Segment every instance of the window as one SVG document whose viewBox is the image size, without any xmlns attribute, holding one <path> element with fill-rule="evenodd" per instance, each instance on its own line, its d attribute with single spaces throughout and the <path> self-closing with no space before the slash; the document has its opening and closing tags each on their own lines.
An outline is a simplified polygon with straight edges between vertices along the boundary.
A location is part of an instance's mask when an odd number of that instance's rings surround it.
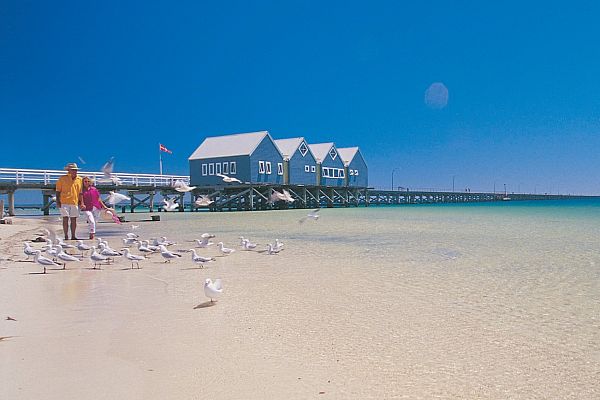
<svg viewBox="0 0 600 400">
<path fill-rule="evenodd" d="M 332 169 L 332 177 L 334 178 L 338 178 L 338 175 L 339 169 L 334 169 L 336 168 Z"/>
<path fill-rule="evenodd" d="M 277 174 L 279 175 L 283 175 L 283 163 L 277 163 Z"/>
<path fill-rule="evenodd" d="M 310 172 L 310 167 L 309 165 L 305 165 L 305 169 L 304 167 L 305 172 Z"/>
<path fill-rule="evenodd" d="M 208 171 L 209 175 L 214 175 L 214 163 L 210 163 L 209 166 Z"/>
<path fill-rule="evenodd" d="M 228 174 L 229 172 L 229 163 L 227 162 L 223 162 L 222 165 L 222 173 L 224 174 Z"/>
<path fill-rule="evenodd" d="M 266 163 L 265 161 L 266 170 L 266 174 L 271 174 L 272 172 L 271 166 L 271 162 L 267 161 Z"/>
<path fill-rule="evenodd" d="M 349 170 L 349 175 L 352 176 L 354 175 L 354 170 L 352 169 Z"/>
<path fill-rule="evenodd" d="M 332 147 L 329 152 L 329 154 L 333 161 L 337 157 L 337 153 L 335 149 Z"/>
<path fill-rule="evenodd" d="M 208 168 L 207 164 L 202 164 L 202 176 L 207 176 L 208 174 Z"/>
<path fill-rule="evenodd" d="M 259 174 L 264 174 L 265 172 L 265 162 L 263 161 L 259 161 Z"/>
<path fill-rule="evenodd" d="M 345 173 L 343 169 L 340 169 L 339 172 L 339 177 L 341 178 L 345 178 Z"/>
<path fill-rule="evenodd" d="M 299 148 L 299 152 L 300 151 L 302 156 L 304 157 L 308 151 L 308 149 L 305 143 L 303 142 L 302 142 Z M 307 170 L 306 172 L 308 172 Z"/>
<path fill-rule="evenodd" d="M 322 170 L 322 176 L 325 177 L 329 177 L 329 168 L 325 167 L 323 167 Z"/>
<path fill-rule="evenodd" d="M 314 172 L 312 173 L 316 172 L 316 167 L 315 166 L 311 166 L 311 172 Z"/>
<path fill-rule="evenodd" d="M 354 170 L 354 175 L 357 176 L 359 175 L 359 171 L 358 170 Z"/>
<path fill-rule="evenodd" d="M 237 173 L 236 168 L 236 162 L 230 162 L 230 174 L 234 174 L 235 175 Z"/>
<path fill-rule="evenodd" d="M 216 174 L 221 174 L 221 163 L 216 163 Z"/>
</svg>

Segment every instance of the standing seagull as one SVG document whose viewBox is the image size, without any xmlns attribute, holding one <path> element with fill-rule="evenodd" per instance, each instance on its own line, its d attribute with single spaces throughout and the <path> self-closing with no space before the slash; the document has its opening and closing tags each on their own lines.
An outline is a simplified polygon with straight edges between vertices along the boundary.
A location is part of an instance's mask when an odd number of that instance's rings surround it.
<svg viewBox="0 0 600 400">
<path fill-rule="evenodd" d="M 223 254 L 228 255 L 229 255 L 236 251 L 235 250 L 231 248 L 228 248 L 224 247 L 223 242 L 219 242 L 218 245 L 219 249 Z"/>
<path fill-rule="evenodd" d="M 235 182 L 242 183 L 239 179 L 222 174 L 216 174 L 216 176 L 221 177 L 224 182 L 229 183 L 233 183 Z"/>
<path fill-rule="evenodd" d="M 299 223 L 303 223 L 304 222 L 308 219 L 317 220 L 319 219 L 319 214 L 320 208 L 319 208 L 312 211 L 304 217 L 299 220 Z"/>
<path fill-rule="evenodd" d="M 108 257 L 103 255 L 96 252 L 96 247 L 92 245 L 92 252 L 90 256 L 90 260 L 92 261 L 94 265 L 94 269 L 96 269 L 96 266 L 101 263 L 107 261 L 108 263 Z"/>
<path fill-rule="evenodd" d="M 58 264 L 47 258 L 40 255 L 41 254 L 41 250 L 36 250 L 34 257 L 34 262 L 38 264 L 43 266 L 44 275 L 46 272 L 46 267 L 49 266 L 53 266 L 60 267 L 62 266 Z"/>
<path fill-rule="evenodd" d="M 205 266 L 202 264 L 209 262 L 215 261 L 215 258 L 209 257 L 205 257 L 201 256 L 196 253 L 195 249 L 190 249 L 190 250 L 192 254 L 192 261 L 197 264 L 199 264 L 202 269 Z"/>
<path fill-rule="evenodd" d="M 30 242 L 24 242 L 24 250 L 23 248 L 24 253 L 27 257 L 27 261 L 28 260 L 30 256 L 35 256 L 37 250 L 31 247 Z"/>
<path fill-rule="evenodd" d="M 130 253 L 129 249 L 127 248 L 123 248 L 122 250 L 125 257 L 132 262 L 131 267 L 132 270 L 133 268 L 134 263 L 136 264 L 138 269 L 140 269 L 139 265 L 139 261 L 141 261 L 145 259 L 145 257 L 137 255 Z"/>
<path fill-rule="evenodd" d="M 176 259 L 181 257 L 181 255 L 167 250 L 167 248 L 163 245 L 159 245 L 160 252 L 162 257 L 165 259 L 165 263 L 169 262 L 169 264 L 172 259 Z"/>
<path fill-rule="evenodd" d="M 80 262 L 81 260 L 65 252 L 64 251 L 61 245 L 60 244 L 56 246 L 57 248 L 57 257 L 58 259 L 63 261 L 63 269 L 66 269 L 66 263 L 69 262 Z"/>
<path fill-rule="evenodd" d="M 91 247 L 83 242 L 82 240 L 78 240 L 77 243 L 77 249 L 81 251 L 81 255 L 83 258 L 85 251 L 91 250 Z"/>
<path fill-rule="evenodd" d="M 222 281 L 221 279 L 217 279 L 213 282 L 210 278 L 206 278 L 204 286 L 204 292 L 206 297 L 210 298 L 212 304 L 216 298 L 220 297 L 223 292 Z"/>
</svg>

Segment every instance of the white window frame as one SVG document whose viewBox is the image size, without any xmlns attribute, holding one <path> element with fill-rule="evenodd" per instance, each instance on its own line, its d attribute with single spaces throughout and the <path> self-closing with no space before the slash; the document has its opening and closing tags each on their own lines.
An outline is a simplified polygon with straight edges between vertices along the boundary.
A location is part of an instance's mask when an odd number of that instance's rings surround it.
<svg viewBox="0 0 600 400">
<path fill-rule="evenodd" d="M 283 175 L 283 168 L 284 170 L 283 166 L 283 163 L 277 163 L 277 174 L 279 175 Z"/>
<path fill-rule="evenodd" d="M 358 169 L 354 170 L 354 175 L 357 176 L 359 175 L 359 171 L 357 170 Z"/>
<path fill-rule="evenodd" d="M 230 164 L 229 173 L 233 175 L 237 174 L 236 163 L 235 161 L 231 161 Z"/>
<path fill-rule="evenodd" d="M 332 177 L 334 178 L 338 178 L 339 176 L 339 169 L 335 168 L 333 168 L 331 172 L 332 172 Z"/>
<path fill-rule="evenodd" d="M 316 172 L 316 166 L 311 166 L 311 171 L 312 173 Z"/>
<path fill-rule="evenodd" d="M 205 163 L 203 163 L 202 166 L 202 176 L 207 176 L 208 174 L 208 165 Z"/>
<path fill-rule="evenodd" d="M 345 173 L 344 169 L 339 169 L 339 178 L 345 178 Z"/>
<path fill-rule="evenodd" d="M 349 169 L 349 175 L 352 176 L 354 175 L 354 170 L 353 169 Z"/>
<path fill-rule="evenodd" d="M 299 145 L 299 150 L 300 152 L 303 157 L 308 153 L 308 147 L 305 142 L 302 142 L 300 146 Z"/>
<path fill-rule="evenodd" d="M 261 174 L 265 174 L 265 162 L 261 160 L 262 161 L 258 161 L 259 167 L 258 173 Z"/>
<path fill-rule="evenodd" d="M 305 172 L 308 172 L 306 173 L 310 172 L 310 167 L 309 165 L 305 165 L 305 169 L 304 167 Z"/>
<path fill-rule="evenodd" d="M 270 175 L 271 174 L 272 174 L 271 162 L 270 161 L 266 161 L 265 164 L 265 173 Z"/>
<path fill-rule="evenodd" d="M 214 167 L 214 163 L 209 163 L 208 166 L 208 174 L 212 176 L 214 175 L 215 168 Z"/>
<path fill-rule="evenodd" d="M 219 162 L 217 162 L 215 166 L 215 174 L 221 174 L 221 163 Z"/>
<path fill-rule="evenodd" d="M 224 174 L 228 174 L 229 172 L 229 162 L 223 162 L 222 165 L 222 173 Z"/>
<path fill-rule="evenodd" d="M 330 176 L 330 170 L 329 172 L 330 168 L 328 167 L 322 167 L 322 177 L 329 178 Z"/>
</svg>

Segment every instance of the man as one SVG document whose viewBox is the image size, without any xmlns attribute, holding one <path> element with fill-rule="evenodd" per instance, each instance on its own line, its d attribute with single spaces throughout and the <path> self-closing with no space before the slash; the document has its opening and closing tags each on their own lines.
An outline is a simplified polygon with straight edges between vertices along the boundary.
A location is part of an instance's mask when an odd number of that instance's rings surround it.
<svg viewBox="0 0 600 400">
<path fill-rule="evenodd" d="M 76 163 L 68 163 L 65 167 L 67 174 L 59 178 L 56 184 L 57 200 L 57 205 L 63 218 L 63 228 L 65 240 L 69 239 L 68 233 L 69 229 L 69 219 L 71 230 L 71 240 L 77 240 L 76 236 L 77 218 L 79 214 L 80 207 L 83 206 L 82 190 L 83 186 L 82 179 L 77 176 L 78 172 L 78 167 Z"/>
</svg>

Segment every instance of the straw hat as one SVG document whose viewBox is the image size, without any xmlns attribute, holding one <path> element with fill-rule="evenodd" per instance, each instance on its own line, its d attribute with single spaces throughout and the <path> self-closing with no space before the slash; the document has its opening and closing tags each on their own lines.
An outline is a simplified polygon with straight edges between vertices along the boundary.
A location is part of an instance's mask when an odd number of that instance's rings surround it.
<svg viewBox="0 0 600 400">
<path fill-rule="evenodd" d="M 73 169 L 75 170 L 79 170 L 79 169 L 76 163 L 68 163 L 64 168 L 64 170 L 69 170 Z"/>
</svg>

